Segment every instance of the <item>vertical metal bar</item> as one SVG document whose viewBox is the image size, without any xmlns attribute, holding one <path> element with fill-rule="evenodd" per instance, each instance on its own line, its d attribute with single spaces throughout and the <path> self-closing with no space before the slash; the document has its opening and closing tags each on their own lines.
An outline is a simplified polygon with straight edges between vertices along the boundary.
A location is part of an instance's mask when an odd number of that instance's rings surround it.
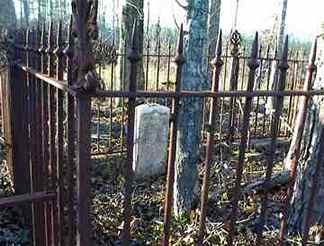
<svg viewBox="0 0 324 246">
<path fill-rule="evenodd" d="M 57 245 L 64 245 L 64 237 L 63 233 L 65 224 L 64 221 L 64 193 L 63 170 L 64 170 L 63 163 L 63 146 L 64 142 L 63 138 L 64 133 L 63 116 L 63 99 L 64 95 L 62 90 L 57 88 L 56 91 L 56 117 L 57 121 L 56 128 L 56 157 L 56 189 L 57 195 L 56 204 L 58 216 L 57 219 L 57 226 L 58 234 Z M 62 55 L 63 57 L 63 40 L 62 25 L 61 20 L 58 25 L 57 33 L 56 48 L 54 51 L 56 58 L 56 79 L 63 80 L 63 72 L 64 72 Z"/>
<path fill-rule="evenodd" d="M 35 94 L 34 93 L 35 99 L 34 98 L 35 107 L 35 131 L 36 129 L 35 135 L 36 151 L 35 155 L 36 155 L 35 171 L 36 177 L 37 182 L 35 191 L 44 191 L 44 168 L 43 164 L 42 141 L 42 126 L 41 93 L 41 81 L 37 79 L 34 75 L 31 82 L 34 84 Z M 37 231 L 38 236 L 40 245 L 42 245 L 46 239 L 46 231 L 44 226 L 45 222 L 45 215 L 44 204 L 41 202 L 35 202 L 35 211 L 37 215 L 37 227 L 39 231 Z M 32 32 L 33 52 L 33 57 L 32 65 L 34 69 L 38 69 L 41 64 L 39 64 L 39 60 L 36 53 L 37 50 L 35 45 L 37 41 L 36 32 L 34 31 Z"/>
<path fill-rule="evenodd" d="M 50 188 L 48 184 L 49 182 L 49 154 L 48 150 L 49 148 L 48 141 L 49 137 L 48 120 L 48 92 L 47 94 L 48 88 L 46 82 L 41 82 L 41 98 L 42 130 L 42 144 L 44 175 L 44 188 L 48 190 Z M 52 227 L 51 208 L 50 204 L 46 202 L 45 207 L 45 217 L 46 239 L 46 245 L 52 245 Z M 45 74 L 47 65 L 46 60 L 46 47 L 45 49 L 46 41 L 45 24 L 42 25 L 40 46 L 38 51 L 39 51 L 41 58 L 41 68 L 40 70 L 42 74 Z"/>
<path fill-rule="evenodd" d="M 76 156 L 77 178 L 77 224 L 76 228 L 77 236 L 77 246 L 86 246 L 91 245 L 90 238 L 90 220 L 89 216 L 90 206 L 90 150 L 91 135 L 90 133 L 91 113 L 91 103 L 90 98 L 80 96 L 76 99 L 77 107 L 77 135 Z"/>
<path fill-rule="evenodd" d="M 241 140 L 239 150 L 239 158 L 237 167 L 236 174 L 235 184 L 233 192 L 234 196 L 231 205 L 232 209 L 230 217 L 229 231 L 227 241 L 227 245 L 232 245 L 234 237 L 234 225 L 236 221 L 238 201 L 239 201 L 241 194 L 241 183 L 243 171 L 243 167 L 245 159 L 245 152 L 247 147 L 247 143 L 248 133 L 250 121 L 250 115 L 252 108 L 253 97 L 247 97 L 246 100 L 244 109 L 243 122 L 241 132 Z M 256 70 L 259 66 L 257 58 L 258 58 L 258 33 L 256 33 L 254 41 L 252 47 L 251 56 L 248 64 L 249 70 L 250 68 L 249 75 L 247 91 L 253 92 L 254 86 Z"/>
<path fill-rule="evenodd" d="M 100 99 L 97 99 L 97 112 L 96 119 L 97 117 L 96 132 L 96 139 L 97 151 L 99 154 L 100 150 L 100 126 L 101 116 L 100 112 L 101 110 L 100 103 Z"/>
<path fill-rule="evenodd" d="M 171 85 L 170 77 L 171 69 L 170 71 L 171 63 L 171 40 L 169 40 L 168 47 L 168 52 L 167 67 L 167 91 L 171 90 L 170 89 L 170 83 Z"/>
<path fill-rule="evenodd" d="M 291 119 L 292 111 L 293 96 L 290 96 L 289 99 L 288 107 L 287 118 L 287 122 L 288 126 L 285 129 L 285 136 L 288 137 L 289 135 L 289 126 L 291 126 Z M 291 71 L 292 76 L 290 82 L 290 88 L 288 89 L 293 90 L 294 88 L 295 83 L 296 69 L 296 64 L 295 60 L 291 62 L 293 63 L 293 65 Z"/>
<path fill-rule="evenodd" d="M 123 245 L 129 245 L 131 239 L 130 230 L 130 225 L 132 213 L 131 205 L 132 195 L 133 171 L 132 167 L 133 165 L 133 158 L 134 136 L 134 127 L 136 99 L 135 97 L 128 97 L 127 122 L 127 135 L 126 139 L 127 143 L 127 163 L 125 169 L 125 184 L 124 207 L 124 214 L 123 212 L 124 220 L 124 225 L 122 233 L 122 237 Z M 137 23 L 135 21 L 133 28 L 131 43 L 131 48 L 130 52 L 127 57 L 131 65 L 130 66 L 129 88 L 129 92 L 136 92 L 137 88 L 137 64 L 140 59 L 138 51 Z"/>
<path fill-rule="evenodd" d="M 240 65 L 239 56 L 240 50 L 239 50 L 241 39 L 240 34 L 236 31 L 231 34 L 231 40 L 232 48 L 231 52 L 232 58 L 231 70 L 230 81 L 230 91 L 234 91 L 237 90 L 238 83 L 239 69 Z M 229 127 L 228 138 L 230 142 L 233 142 L 235 133 L 235 129 L 237 121 L 236 98 L 231 96 L 230 101 L 229 122 Z"/>
<path fill-rule="evenodd" d="M 167 174 L 165 202 L 164 217 L 164 229 L 163 234 L 162 245 L 165 246 L 169 245 L 170 230 L 171 224 L 171 214 L 173 194 L 173 187 L 175 171 L 176 144 L 177 134 L 177 127 L 178 117 L 179 103 L 180 101 L 178 97 L 172 99 L 172 105 L 170 125 L 169 146 Z M 181 88 L 182 70 L 183 64 L 185 63 L 185 59 L 183 53 L 183 25 L 181 25 L 178 44 L 177 49 L 177 55 L 175 59 L 175 62 L 177 66 L 176 73 L 176 89 L 175 87 L 176 92 L 180 92 Z"/>
<path fill-rule="evenodd" d="M 158 37 L 157 52 L 158 50 L 157 57 L 157 64 L 156 79 L 156 88 L 155 88 L 157 92 L 159 90 L 160 74 L 160 65 L 161 61 L 160 63 L 161 57 L 161 42 L 160 37 Z"/>
<path fill-rule="evenodd" d="M 75 164 L 74 160 L 75 154 L 75 99 L 72 95 L 68 94 L 67 99 L 66 109 L 67 113 L 67 167 L 66 171 L 67 183 L 67 197 L 69 198 L 67 204 L 67 234 L 66 241 L 67 245 L 74 246 L 76 241 L 75 238 L 75 225 L 74 194 L 74 170 Z M 72 25 L 73 21 L 71 17 L 68 33 L 68 44 L 64 51 L 67 58 L 67 80 L 68 86 L 72 86 L 73 80 L 73 54 L 74 44 L 72 34 Z"/>
<path fill-rule="evenodd" d="M 36 162 L 37 157 L 36 136 L 37 132 L 36 131 L 36 95 L 35 90 L 36 92 L 35 84 L 31 76 L 28 72 L 26 80 L 27 86 L 28 118 L 27 118 L 29 126 L 28 133 L 30 147 L 28 149 L 29 153 L 28 153 L 30 160 L 30 167 L 31 193 L 36 192 L 38 187 L 37 186 L 38 180 Z M 32 213 L 33 235 L 33 245 L 40 245 L 41 242 L 39 237 L 40 235 L 39 226 L 39 222 L 40 214 L 35 201 L 32 205 Z M 26 53 L 26 67 L 31 68 L 31 55 L 30 51 L 31 35 L 31 30 L 28 29 L 26 32 L 26 44 L 25 49 Z"/>
<path fill-rule="evenodd" d="M 268 44 L 266 55 L 266 60 L 268 68 L 267 71 L 267 77 L 266 86 L 266 90 L 269 90 L 270 77 L 271 71 L 271 65 L 270 54 L 270 50 L 271 46 L 269 45 Z M 263 115 L 262 132 L 261 136 L 265 135 L 266 127 L 266 123 L 267 119 L 265 109 L 264 110 Z M 265 104 L 267 100 L 267 97 L 265 97 Z M 265 105 L 264 105 L 265 107 L 267 106 Z"/>
<path fill-rule="evenodd" d="M 278 96 L 275 101 L 275 108 L 274 117 L 272 118 L 271 129 L 271 143 L 268 155 L 267 156 L 267 166 L 265 179 L 264 184 L 265 188 L 269 185 L 272 173 L 273 168 L 273 164 L 276 148 L 278 129 L 280 117 L 282 113 L 283 104 L 284 96 Z M 287 70 L 289 67 L 287 62 L 288 56 L 288 36 L 286 36 L 282 57 L 281 61 L 278 67 L 279 69 L 279 76 L 278 85 L 276 90 L 283 91 L 285 87 L 286 81 Z M 261 205 L 260 220 L 257 227 L 257 234 L 256 245 L 262 245 L 262 239 L 263 229 L 265 222 L 266 212 L 268 200 L 267 193 L 265 193 L 261 200 Z"/>
<path fill-rule="evenodd" d="M 113 135 L 112 136 L 113 126 L 112 128 L 113 120 L 113 99 L 112 97 L 108 100 L 110 100 L 109 105 L 110 109 L 109 110 L 109 125 L 108 142 L 108 149 L 110 149 L 111 148 Z M 114 64 L 112 64 L 111 67 L 111 78 L 110 89 L 113 90 L 114 72 Z"/>
<path fill-rule="evenodd" d="M 223 140 L 223 122 L 224 106 L 226 98 L 220 98 L 220 118 L 219 123 L 220 121 L 219 128 L 219 141 L 222 142 Z M 229 42 L 227 42 L 226 44 L 225 55 L 224 61 L 225 60 L 224 64 L 223 79 L 223 83 L 222 90 L 225 91 L 226 89 L 226 85 L 227 77 L 226 79 L 227 73 L 227 66 L 229 46 Z M 221 157 L 222 159 L 222 154 L 223 152 L 221 148 L 221 150 Z"/>
<path fill-rule="evenodd" d="M 20 69 L 14 62 L 18 57 L 23 60 L 24 60 L 21 49 L 15 48 L 14 56 L 12 61 L 10 61 L 10 78 L 10 108 L 12 135 L 12 152 L 13 170 L 14 188 L 17 195 L 21 194 L 30 193 L 31 183 L 28 148 L 29 144 L 28 137 L 29 139 L 28 130 L 28 116 L 27 118 L 28 110 L 28 93 L 26 73 Z M 31 210 L 29 206 L 24 207 L 24 209 L 27 221 L 31 223 Z M 18 44 L 21 39 L 14 39 Z"/>
<path fill-rule="evenodd" d="M 243 50 L 242 53 L 242 59 L 243 59 L 241 81 L 240 90 L 243 90 L 244 86 L 245 79 L 246 63 L 247 59 L 246 54 L 246 46 L 244 46 L 242 50 Z M 241 116 L 242 118 L 241 111 L 240 109 L 239 114 L 238 122 L 241 122 Z"/>
<path fill-rule="evenodd" d="M 148 90 L 149 82 L 149 69 L 150 65 L 149 67 L 150 59 L 150 40 L 149 33 L 147 30 L 148 41 L 147 39 L 146 55 L 146 63 L 145 80 L 145 88 L 146 92 Z M 146 28 L 149 29 L 149 27 Z"/>
<path fill-rule="evenodd" d="M 49 162 L 48 169 L 49 171 L 48 182 L 50 189 L 54 190 L 56 182 L 56 162 L 55 129 L 55 99 L 54 101 L 55 88 L 51 85 L 46 86 L 48 90 L 47 92 L 48 106 L 47 110 L 48 114 L 49 134 L 48 136 L 49 140 L 48 144 Z M 55 77 L 55 62 L 53 52 L 54 49 L 53 46 L 54 37 L 53 22 L 51 21 L 48 28 L 49 29 L 48 34 L 48 42 L 46 51 L 47 57 L 47 63 L 48 63 L 47 67 L 48 77 Z M 58 237 L 57 233 L 58 231 L 57 210 L 56 201 L 50 202 L 51 210 L 51 216 L 52 220 L 51 227 L 52 225 L 53 244 L 56 245 L 58 244 Z"/>
<path fill-rule="evenodd" d="M 260 62 L 258 77 L 259 81 L 253 86 L 257 87 L 254 89 L 260 89 L 260 88 L 262 81 L 263 66 L 262 51 L 262 45 L 260 45 L 259 51 L 259 55 L 258 55 Z M 258 134 L 257 129 L 258 131 L 258 117 L 259 111 L 260 97 L 257 97 L 256 99 L 255 116 L 254 131 L 254 135 L 257 136 Z"/>
<path fill-rule="evenodd" d="M 216 123 L 216 117 L 218 102 L 218 98 L 211 98 L 210 105 L 209 120 L 208 124 L 207 141 L 207 146 L 205 163 L 203 183 L 202 191 L 201 196 L 201 209 L 199 225 L 199 231 L 197 243 L 199 245 L 203 245 L 203 241 L 205 232 L 205 223 L 207 207 L 208 192 L 209 186 L 209 178 L 210 170 L 212 162 L 212 155 L 213 153 Z M 219 90 L 220 75 L 223 62 L 221 58 L 222 52 L 222 30 L 220 30 L 216 47 L 216 52 L 215 57 L 211 62 L 213 66 L 212 86 L 211 91 L 214 92 L 218 92 Z"/>
<path fill-rule="evenodd" d="M 299 56 L 299 52 L 297 51 L 296 57 L 296 61 L 294 63 L 294 79 L 292 85 L 292 90 L 295 90 L 297 86 L 298 81 L 299 67 L 299 61 L 298 63 Z M 295 103 L 296 99 L 297 98 L 293 97 L 291 99 L 291 105 L 289 105 L 290 109 L 289 120 L 289 125 L 292 126 L 296 114 L 296 110 Z"/>
</svg>

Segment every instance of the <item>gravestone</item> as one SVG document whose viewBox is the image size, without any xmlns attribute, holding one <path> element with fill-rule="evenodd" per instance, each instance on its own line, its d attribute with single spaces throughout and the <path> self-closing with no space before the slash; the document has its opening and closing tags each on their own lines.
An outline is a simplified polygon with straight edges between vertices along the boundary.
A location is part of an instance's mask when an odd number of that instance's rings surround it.
<svg viewBox="0 0 324 246">
<path fill-rule="evenodd" d="M 143 178 L 161 175 L 165 171 L 167 154 L 170 111 L 168 107 L 156 104 L 143 104 L 136 107 L 135 112 L 134 148 L 134 154 L 133 169 L 135 173 L 135 178 Z"/>
</svg>

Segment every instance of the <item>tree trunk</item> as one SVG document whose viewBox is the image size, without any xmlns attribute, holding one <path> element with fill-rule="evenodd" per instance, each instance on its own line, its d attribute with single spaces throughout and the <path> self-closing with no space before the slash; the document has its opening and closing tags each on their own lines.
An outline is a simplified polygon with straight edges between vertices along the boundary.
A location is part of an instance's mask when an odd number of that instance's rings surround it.
<svg viewBox="0 0 324 246">
<path fill-rule="evenodd" d="M 29 13 L 30 15 L 29 11 L 30 13 L 29 9 L 29 5 L 28 0 L 23 0 L 23 6 L 24 14 L 24 18 L 26 26 L 29 26 Z"/>
<path fill-rule="evenodd" d="M 5 0 L 3 1 L 5 2 L 1 3 L 0 14 L 0 29 L 3 28 L 9 28 L 7 27 L 13 28 L 16 26 L 17 22 L 15 9 L 13 0 Z"/>
<path fill-rule="evenodd" d="M 133 26 L 136 20 L 137 28 L 137 36 L 139 48 L 138 49 L 140 57 L 142 57 L 143 51 L 144 25 L 144 5 L 143 0 L 126 0 L 125 4 L 122 8 L 120 35 L 121 33 L 119 48 L 119 53 L 122 54 L 126 54 L 126 55 L 120 56 L 119 63 L 119 82 L 116 88 L 118 90 L 122 90 L 128 88 L 130 64 L 127 59 L 127 53 L 130 48 L 131 42 L 131 37 Z M 143 60 L 142 58 L 138 63 L 137 89 L 142 90 L 144 89 Z"/>
<path fill-rule="evenodd" d="M 221 4 L 221 0 L 210 0 L 209 15 L 209 27 L 208 25 L 209 33 L 209 57 L 212 57 L 215 53 L 216 46 L 219 29 L 220 24 Z"/>
<path fill-rule="evenodd" d="M 282 0 L 281 5 L 281 14 L 279 18 L 279 23 L 276 41 L 277 51 L 277 57 L 281 57 L 282 52 L 285 33 L 286 25 L 287 8 L 288 4 L 288 0 Z M 278 80 L 279 71 L 278 70 L 278 63 L 274 60 L 272 63 L 271 77 L 270 82 L 269 88 L 273 90 L 275 90 L 277 86 Z M 271 114 L 273 112 L 274 106 L 274 97 L 269 97 L 267 101 L 267 114 Z"/>
<path fill-rule="evenodd" d="M 305 122 L 304 134 L 302 138 L 301 153 L 298 165 L 295 185 L 290 208 L 288 220 L 288 231 L 292 233 L 303 233 L 306 223 L 307 211 L 311 210 L 309 225 L 312 226 L 316 224 L 324 225 L 324 208 L 323 204 L 324 198 L 324 130 L 324 107 L 323 96 L 315 96 L 309 100 L 307 118 Z M 318 68 L 317 77 L 314 85 L 314 89 L 321 89 L 324 85 L 324 68 L 323 65 Z M 315 185 L 315 188 L 313 204 L 313 208 L 309 208 L 309 201 Z M 320 44 L 322 51 L 316 52 L 319 54 L 323 54 L 324 46 L 324 40 L 320 40 L 319 46 Z M 320 57 L 320 62 L 317 64 L 323 64 L 324 57 Z M 315 176 L 318 182 L 316 185 L 313 182 Z"/>
<path fill-rule="evenodd" d="M 190 211 L 194 195 L 194 188 L 197 182 L 197 168 L 199 156 L 199 149 L 201 137 L 202 112 L 203 104 L 203 100 L 198 98 L 182 98 L 179 116 L 176 161 L 176 170 L 174 190 L 174 204 L 175 214 L 180 215 Z M 208 33 L 208 0 L 189 0 L 188 7 L 186 24 L 188 32 L 185 42 L 185 52 L 186 62 L 183 69 L 182 90 L 188 90 L 197 91 L 207 88 L 207 71 Z"/>
</svg>

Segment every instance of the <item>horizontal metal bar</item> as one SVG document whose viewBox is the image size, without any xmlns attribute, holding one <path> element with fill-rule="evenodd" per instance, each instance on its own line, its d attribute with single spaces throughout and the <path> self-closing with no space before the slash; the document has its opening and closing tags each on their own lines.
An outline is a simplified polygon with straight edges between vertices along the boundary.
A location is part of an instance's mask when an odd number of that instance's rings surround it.
<svg viewBox="0 0 324 246">
<path fill-rule="evenodd" d="M 154 98 L 191 97 L 208 97 L 212 98 L 217 97 L 259 97 L 263 96 L 267 97 L 288 96 L 309 96 L 324 95 L 324 90 L 320 90 L 306 91 L 301 90 L 293 91 L 295 90 L 279 91 L 269 91 L 263 90 L 250 92 L 246 91 L 222 91 L 218 92 L 202 91 L 185 91 L 177 92 L 155 91 L 142 91 L 132 92 L 124 91 L 98 90 L 94 93 L 91 93 L 85 96 L 96 97 L 137 97 Z M 71 92 L 75 95 L 78 95 L 76 91 Z"/>
<path fill-rule="evenodd" d="M 15 206 L 26 203 L 29 203 L 37 201 L 37 202 L 44 201 L 54 200 L 56 197 L 56 193 L 54 192 L 36 192 L 29 194 L 17 195 L 9 197 L 1 198 L 0 199 L 0 208 L 6 207 L 10 207 Z"/>
<path fill-rule="evenodd" d="M 52 78 L 33 69 L 27 67 L 27 66 L 17 63 L 16 64 L 16 65 L 26 72 L 27 72 L 33 75 L 42 81 L 46 82 L 59 89 L 67 92 L 69 90 L 67 82 L 65 81 L 58 80 L 54 78 Z"/>
<path fill-rule="evenodd" d="M 91 156 L 98 156 L 105 155 L 106 157 L 118 155 L 125 154 L 128 152 L 124 151 L 115 151 L 107 150 L 109 151 L 93 152 L 92 151 Z"/>
<path fill-rule="evenodd" d="M 144 54 L 142 55 L 143 59 L 144 57 L 147 58 L 147 57 L 152 58 L 159 58 L 157 57 L 164 58 L 174 58 L 174 55 L 163 54 L 159 54 L 161 55 L 155 53 L 147 55 L 144 51 Z M 267 57 L 259 57 L 258 60 L 267 61 L 280 61 L 280 59 L 279 58 Z M 288 62 L 291 63 L 298 62 L 303 63 L 307 63 L 308 61 L 309 60 L 301 59 L 288 59 Z M 239 56 L 238 58 L 241 60 L 246 60 L 250 59 L 250 56 Z M 230 55 L 223 55 L 222 58 L 224 59 L 228 59 L 234 57 Z M 122 53 L 123 54 L 117 54 L 118 57 L 125 57 L 126 55 Z M 214 58 L 213 56 L 210 56 L 208 57 L 210 60 Z"/>
</svg>

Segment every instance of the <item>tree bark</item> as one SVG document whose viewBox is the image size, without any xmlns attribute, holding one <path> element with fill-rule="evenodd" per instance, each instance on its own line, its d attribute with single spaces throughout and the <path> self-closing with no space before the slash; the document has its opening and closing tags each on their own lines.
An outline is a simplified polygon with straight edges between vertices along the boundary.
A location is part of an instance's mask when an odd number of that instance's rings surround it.
<svg viewBox="0 0 324 246">
<path fill-rule="evenodd" d="M 26 26 L 29 26 L 29 14 L 30 16 L 29 4 L 27 0 L 22 0 L 23 2 L 24 18 Z"/>
<path fill-rule="evenodd" d="M 324 225 L 324 208 L 323 204 L 324 198 L 324 160 L 323 156 L 324 148 L 324 107 L 323 96 L 315 96 L 309 100 L 307 107 L 308 112 L 305 124 L 304 133 L 302 139 L 300 156 L 297 168 L 296 182 L 295 185 L 288 217 L 288 232 L 293 233 L 303 233 L 306 226 L 307 212 L 311 210 L 309 225 L 312 226 L 316 224 Z M 316 89 L 322 89 L 324 86 L 324 69 L 323 65 L 324 57 L 319 57 L 320 60 L 317 75 L 313 88 Z M 309 207 L 311 195 L 314 188 L 315 188 L 313 204 L 312 208 Z M 324 46 L 324 40 L 319 40 L 319 45 L 323 51 L 319 51 L 318 54 L 323 54 Z M 287 157 L 288 162 L 291 155 L 290 151 Z M 313 182 L 315 177 L 317 178 L 317 184 Z"/>
<path fill-rule="evenodd" d="M 199 149 L 201 137 L 202 112 L 203 100 L 198 98 L 183 98 L 181 101 L 181 106 L 179 114 L 178 132 L 177 145 L 176 170 L 174 190 L 174 210 L 176 215 L 181 215 L 190 211 L 194 195 L 194 188 L 197 182 L 197 167 L 199 156 Z M 188 3 L 186 26 L 188 31 L 185 42 L 185 52 L 186 62 L 183 70 L 182 89 L 195 91 L 207 88 L 207 71 L 208 33 L 208 0 L 190 0 Z"/>
<path fill-rule="evenodd" d="M 212 57 L 215 53 L 216 46 L 217 40 L 220 24 L 221 4 L 221 0 L 210 0 L 209 15 L 209 27 L 208 25 L 209 33 L 209 57 Z"/>
<path fill-rule="evenodd" d="M 13 0 L 3 0 L 5 1 L 1 3 L 0 14 L 0 29 L 3 28 L 13 28 L 16 26 L 17 22 L 16 18 L 16 14 Z"/>
</svg>

